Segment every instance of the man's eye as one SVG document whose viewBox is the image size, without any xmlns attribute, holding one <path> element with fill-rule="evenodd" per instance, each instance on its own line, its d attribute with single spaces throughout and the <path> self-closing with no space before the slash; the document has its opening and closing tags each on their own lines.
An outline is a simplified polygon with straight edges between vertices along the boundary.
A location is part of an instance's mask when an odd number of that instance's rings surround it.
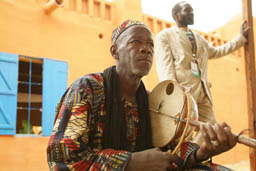
<svg viewBox="0 0 256 171">
<path fill-rule="evenodd" d="M 147 43 L 152 47 L 154 47 L 154 44 L 151 42 Z"/>
<path fill-rule="evenodd" d="M 132 40 L 132 43 L 140 43 L 140 41 L 138 40 Z"/>
</svg>

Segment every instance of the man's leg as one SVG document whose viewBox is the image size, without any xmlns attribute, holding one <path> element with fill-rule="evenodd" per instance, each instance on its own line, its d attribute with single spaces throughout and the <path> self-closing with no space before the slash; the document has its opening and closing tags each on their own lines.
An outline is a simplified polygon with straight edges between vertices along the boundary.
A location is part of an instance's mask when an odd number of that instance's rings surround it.
<svg viewBox="0 0 256 171">
<path fill-rule="evenodd" d="M 199 102 L 198 103 L 198 109 L 199 117 L 199 121 L 207 123 L 208 122 L 212 124 L 212 125 L 216 123 L 217 122 L 213 111 L 213 106 L 208 97 L 205 95 L 203 99 Z"/>
<path fill-rule="evenodd" d="M 200 95 L 198 99 L 197 106 L 198 104 L 199 121 L 207 123 L 208 122 L 213 125 L 216 123 L 217 123 L 217 121 L 214 114 L 213 110 L 213 106 L 209 99 L 203 90 L 203 88 L 200 93 Z M 200 144 L 202 142 L 202 138 L 200 138 L 200 134 L 197 134 L 193 140 L 196 143 Z"/>
</svg>

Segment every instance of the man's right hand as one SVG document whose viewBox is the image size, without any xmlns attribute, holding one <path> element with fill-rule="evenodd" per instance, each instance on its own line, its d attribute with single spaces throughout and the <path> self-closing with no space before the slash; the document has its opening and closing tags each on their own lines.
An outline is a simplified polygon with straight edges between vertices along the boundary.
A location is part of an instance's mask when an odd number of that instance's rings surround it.
<svg viewBox="0 0 256 171">
<path fill-rule="evenodd" d="M 178 159 L 179 158 L 175 155 L 172 155 L 168 152 L 163 152 L 158 148 L 154 148 L 152 149 L 151 149 L 139 152 L 132 153 L 132 156 L 127 164 L 125 171 L 138 171 L 136 170 L 143 171 L 156 171 L 154 170 L 162 171 L 166 171 L 166 170 L 171 168 L 171 163 L 177 163 Z"/>
</svg>

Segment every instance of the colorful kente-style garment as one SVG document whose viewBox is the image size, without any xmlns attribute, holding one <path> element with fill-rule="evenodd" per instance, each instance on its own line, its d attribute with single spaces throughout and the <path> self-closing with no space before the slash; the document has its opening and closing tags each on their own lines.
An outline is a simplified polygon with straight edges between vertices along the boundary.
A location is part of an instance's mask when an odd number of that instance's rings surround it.
<svg viewBox="0 0 256 171">
<path fill-rule="evenodd" d="M 82 77 L 72 84 L 72 86 L 66 91 L 57 107 L 54 127 L 49 140 L 47 151 L 47 157 L 50 170 L 71 170 L 75 171 L 80 170 L 86 170 L 95 171 L 104 170 L 108 171 L 113 170 L 124 170 L 131 155 L 131 152 L 121 150 L 107 149 L 102 148 L 104 124 L 104 119 L 106 112 L 104 105 L 105 101 L 104 91 L 103 78 L 101 73 L 87 75 Z M 127 132 L 127 140 L 131 144 L 131 149 L 135 149 L 136 145 L 136 138 L 138 131 L 139 123 L 137 105 L 135 102 L 124 101 L 124 109 Z M 185 161 L 186 159 L 196 147 L 196 145 L 191 143 L 183 143 L 181 149 L 178 154 L 181 158 L 181 161 Z M 201 166 L 195 170 L 211 170 L 209 167 Z"/>
</svg>

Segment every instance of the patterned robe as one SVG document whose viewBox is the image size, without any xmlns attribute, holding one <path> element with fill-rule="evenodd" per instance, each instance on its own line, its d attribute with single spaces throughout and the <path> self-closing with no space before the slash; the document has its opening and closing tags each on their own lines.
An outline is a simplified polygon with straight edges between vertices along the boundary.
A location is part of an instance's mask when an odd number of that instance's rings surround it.
<svg viewBox="0 0 256 171">
<path fill-rule="evenodd" d="M 70 88 L 68 88 L 57 107 L 54 127 L 49 140 L 47 151 L 47 157 L 50 170 L 88 170 L 92 171 L 103 170 L 109 171 L 110 170 L 124 170 L 132 152 L 115 149 L 102 149 L 104 121 L 106 115 L 105 106 L 104 107 L 105 101 L 103 78 L 101 73 L 97 73 L 95 74 L 85 75 L 72 84 Z M 124 100 L 124 110 L 127 127 L 127 140 L 131 145 L 132 149 L 135 149 L 136 145 L 136 138 L 138 131 L 139 120 L 137 106 L 136 102 L 131 102 Z M 195 148 L 197 148 L 197 145 L 185 142 L 182 145 L 181 149 L 178 153 L 182 162 L 186 160 L 186 159 Z M 209 169 L 208 167 L 204 166 L 205 170 Z"/>
</svg>

